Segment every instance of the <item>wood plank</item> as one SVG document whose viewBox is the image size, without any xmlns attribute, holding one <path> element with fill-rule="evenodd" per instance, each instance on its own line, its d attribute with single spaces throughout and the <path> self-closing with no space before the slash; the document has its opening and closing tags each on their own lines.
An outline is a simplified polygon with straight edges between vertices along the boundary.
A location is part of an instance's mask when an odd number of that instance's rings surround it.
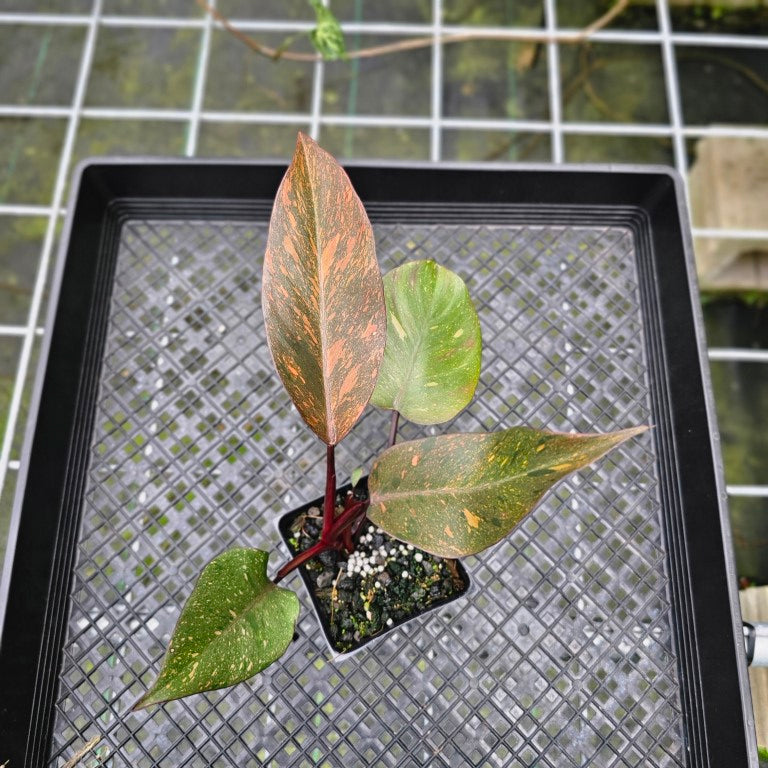
<svg viewBox="0 0 768 768">
<path fill-rule="evenodd" d="M 763 229 L 765 225 L 765 196 L 768 192 L 768 141 L 761 139 L 716 136 L 703 138 L 696 143 L 697 159 L 689 174 L 689 183 L 691 208 L 694 225 L 706 228 L 739 229 Z M 710 290 L 768 290 L 768 242 L 761 239 L 697 238 L 694 242 L 697 266 L 701 287 Z"/>
</svg>

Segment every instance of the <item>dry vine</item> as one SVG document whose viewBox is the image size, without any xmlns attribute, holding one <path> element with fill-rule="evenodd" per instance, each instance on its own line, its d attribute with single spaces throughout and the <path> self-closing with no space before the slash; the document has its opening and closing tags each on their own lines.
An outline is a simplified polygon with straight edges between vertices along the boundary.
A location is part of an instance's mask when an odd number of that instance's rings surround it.
<svg viewBox="0 0 768 768">
<path fill-rule="evenodd" d="M 630 6 L 630 0 L 617 0 L 606 13 L 578 32 L 555 35 L 532 35 L 511 29 L 491 33 L 486 31 L 469 32 L 413 38 L 351 51 L 346 54 L 346 60 L 369 58 L 428 47 L 438 42 L 442 44 L 481 40 L 496 41 L 517 41 L 531 43 L 561 43 L 570 44 L 586 42 L 594 33 L 606 26 Z M 311 62 L 323 61 L 323 57 L 317 53 L 305 53 L 270 47 L 239 30 L 222 14 L 203 0 L 197 0 L 199 6 L 223 27 L 229 33 L 256 53 L 274 60 L 283 59 L 292 61 Z"/>
</svg>

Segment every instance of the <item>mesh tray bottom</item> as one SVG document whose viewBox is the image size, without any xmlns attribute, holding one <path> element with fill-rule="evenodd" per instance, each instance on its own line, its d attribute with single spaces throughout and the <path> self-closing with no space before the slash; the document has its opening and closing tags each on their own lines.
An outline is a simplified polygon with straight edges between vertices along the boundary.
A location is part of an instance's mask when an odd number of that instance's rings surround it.
<svg viewBox="0 0 768 768">
<path fill-rule="evenodd" d="M 652 434 L 645 435 L 564 483 L 503 543 L 465 562 L 473 583 L 469 596 L 371 645 L 350 661 L 329 658 L 298 576 L 288 581 L 303 601 L 297 640 L 282 660 L 248 683 L 133 715 L 127 710 L 153 679 L 181 606 L 205 562 L 232 544 L 274 549 L 273 566 L 286 556 L 275 527 L 278 515 L 317 495 L 323 484 L 323 447 L 304 426 L 272 370 L 259 307 L 261 262 L 267 225 L 225 222 L 132 220 L 122 228 L 58 701 L 51 764 L 59 766 L 92 736 L 101 736 L 90 764 L 102 757 L 109 766 L 539 766 L 665 767 L 685 765 L 676 660 L 673 652 Z M 383 271 L 407 259 L 434 258 L 466 278 L 480 315 L 484 341 L 483 372 L 475 401 L 445 429 L 481 431 L 521 422 L 561 430 L 605 430 L 651 421 L 633 236 L 624 228 L 384 225 L 374 226 Z M 355 466 L 368 466 L 385 441 L 388 417 L 370 408 L 336 455 L 341 483 Z M 425 431 L 405 423 L 400 439 L 419 437 Z"/>
</svg>

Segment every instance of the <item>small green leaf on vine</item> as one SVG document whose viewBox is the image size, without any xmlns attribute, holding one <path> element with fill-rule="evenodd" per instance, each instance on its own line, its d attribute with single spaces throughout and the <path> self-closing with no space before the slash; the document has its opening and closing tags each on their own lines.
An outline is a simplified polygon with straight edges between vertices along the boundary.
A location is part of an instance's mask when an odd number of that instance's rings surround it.
<svg viewBox="0 0 768 768">
<path fill-rule="evenodd" d="M 321 54 L 324 60 L 331 61 L 346 58 L 346 52 L 344 36 L 340 24 L 330 9 L 323 5 L 321 0 L 309 0 L 315 11 L 317 26 L 309 33 L 310 39 L 317 52 Z"/>
</svg>

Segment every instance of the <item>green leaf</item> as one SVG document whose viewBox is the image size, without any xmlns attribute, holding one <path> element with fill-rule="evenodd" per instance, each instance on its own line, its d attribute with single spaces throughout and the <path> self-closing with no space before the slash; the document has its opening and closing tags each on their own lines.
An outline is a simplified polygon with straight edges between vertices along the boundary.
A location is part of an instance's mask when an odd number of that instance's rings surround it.
<svg viewBox="0 0 768 768">
<path fill-rule="evenodd" d="M 362 467 L 358 467 L 353 469 L 350 475 L 350 483 L 353 488 L 356 487 L 359 482 L 362 478 L 364 471 Z"/>
<path fill-rule="evenodd" d="M 371 402 L 380 407 L 396 410 L 409 420 L 421 424 L 436 424 L 452 418 L 470 402 L 476 388 L 480 372 L 482 341 L 479 321 L 464 281 L 458 275 L 430 260 L 409 262 L 389 272 L 383 279 L 387 312 L 387 339 L 384 358 Z"/>
<path fill-rule="evenodd" d="M 384 352 L 386 337 L 386 314 L 381 276 L 376 258 L 372 228 L 362 204 L 341 166 L 311 139 L 300 132 L 294 157 L 277 193 L 270 223 L 263 275 L 262 303 L 268 340 L 276 369 L 301 415 L 313 431 L 328 445 L 335 445 L 349 432 L 370 399 Z"/>
<path fill-rule="evenodd" d="M 310 39 L 315 48 L 325 60 L 335 60 L 346 57 L 346 52 L 343 32 L 338 21 L 330 9 L 325 6 L 318 0 L 309 0 L 316 13 L 316 27 L 310 33 Z"/>
<path fill-rule="evenodd" d="M 503 431 L 481 434 L 451 434 L 401 443 L 386 450 L 375 462 L 368 480 L 370 495 L 369 519 L 392 536 L 439 556 L 458 557 L 477 553 L 505 537 L 534 507 L 546 491 L 565 475 L 594 461 L 616 446 L 647 428 L 640 427 L 607 434 L 570 434 L 541 431 L 525 427 L 514 427 Z"/>
<path fill-rule="evenodd" d="M 203 571 L 177 622 L 160 674 L 152 687 L 135 705 L 134 710 L 208 690 L 230 686 L 248 679 L 265 668 L 283 654 L 292 640 L 299 611 L 299 602 L 295 592 L 275 586 L 268 578 L 266 572 L 269 554 L 261 550 L 237 548 L 227 551 L 210 562 Z"/>
</svg>

